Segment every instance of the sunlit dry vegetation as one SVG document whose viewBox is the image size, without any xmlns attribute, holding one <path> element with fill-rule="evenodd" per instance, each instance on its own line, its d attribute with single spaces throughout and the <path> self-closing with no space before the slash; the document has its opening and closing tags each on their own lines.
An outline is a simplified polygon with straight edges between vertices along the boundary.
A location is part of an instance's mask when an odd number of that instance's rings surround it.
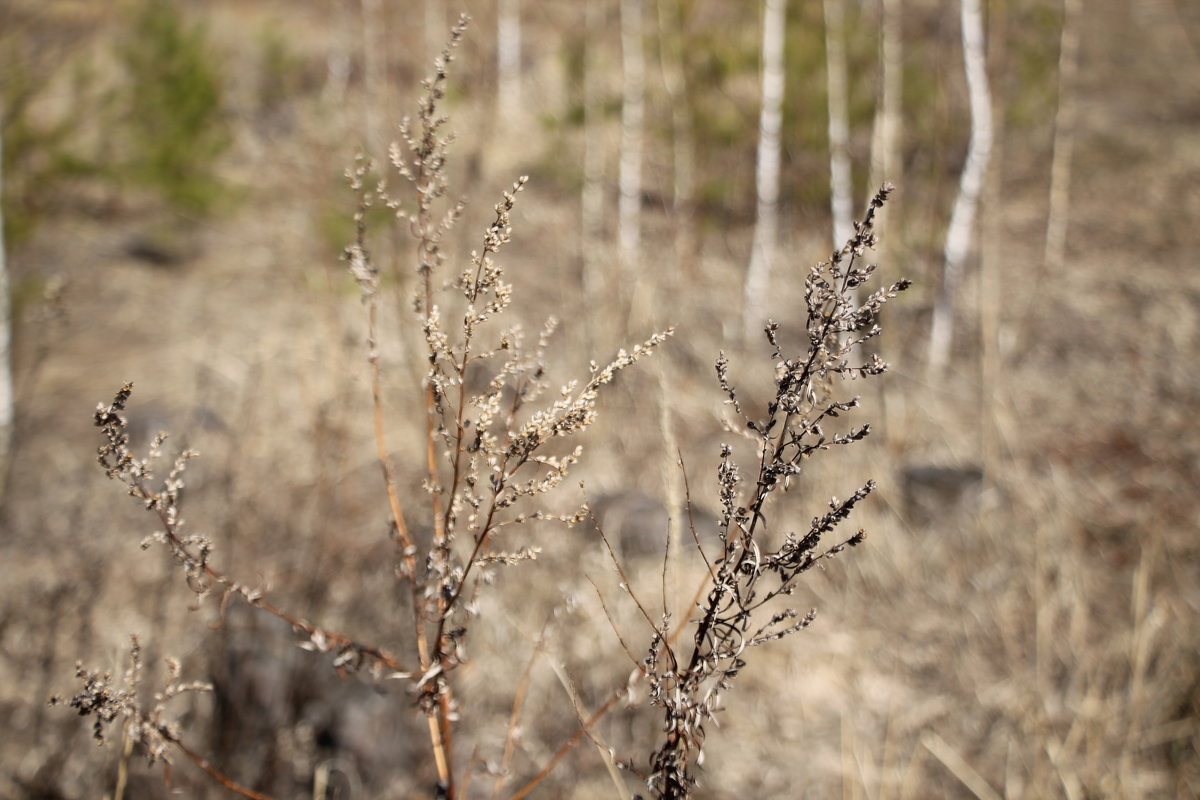
<svg viewBox="0 0 1200 800">
<path fill-rule="evenodd" d="M 761 4 L 679 0 L 337 2 L 0 2 L 0 138 L 15 400 L 0 531 L 0 795 L 18 798 L 135 797 L 507 797 L 1190 798 L 1200 791 L 1200 592 L 1197 328 L 1200 148 L 1195 112 L 1200 17 L 1183 3 L 1090 3 L 1082 16 L 1051 0 L 986 3 L 986 41 L 994 135 L 945 367 L 928 364 L 930 319 L 972 127 L 957 11 L 925 0 L 842 3 L 851 189 L 860 225 L 850 245 L 831 253 L 826 17 L 835 1 L 787 4 L 775 254 L 756 335 L 743 337 L 744 285 L 760 203 Z M 881 135 L 883 26 L 902 7 L 895 157 Z M 631 111 L 629 43 L 642 44 L 642 111 Z M 1065 207 L 1050 196 L 1069 152 L 1062 251 L 1046 246 Z M 460 11 L 472 17 L 449 61 L 441 54 Z M 1077 67 L 1061 56 L 1064 24 L 1077 25 Z"/>
</svg>

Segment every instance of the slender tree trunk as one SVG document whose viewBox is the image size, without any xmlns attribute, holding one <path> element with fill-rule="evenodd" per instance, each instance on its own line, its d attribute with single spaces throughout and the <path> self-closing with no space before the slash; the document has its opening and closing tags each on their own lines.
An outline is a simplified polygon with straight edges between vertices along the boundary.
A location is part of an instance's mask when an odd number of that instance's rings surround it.
<svg viewBox="0 0 1200 800">
<path fill-rule="evenodd" d="M 903 0 L 879 0 L 879 82 L 872 136 L 870 176 L 867 187 L 870 194 L 889 181 L 903 191 L 902 126 L 903 80 Z M 876 256 L 879 264 L 893 265 L 893 253 L 899 252 L 894 238 L 903 228 L 897 216 L 906 203 L 894 203 L 873 220 L 877 237 Z M 885 327 L 883 339 L 877 340 L 872 350 L 890 350 L 892 345 L 883 344 L 898 335 L 893 327 Z M 897 445 L 900 434 L 897 426 L 885 426 L 885 434 L 891 447 Z M 878 387 L 880 404 L 886 407 L 889 395 L 887 388 Z"/>
<path fill-rule="evenodd" d="M 1082 0 L 1064 0 L 1064 15 L 1061 34 L 1058 83 L 1058 101 L 1055 125 L 1043 269 L 1050 273 L 1056 272 L 1063 266 L 1070 209 L 1069 204 L 1076 115 L 1075 78 L 1077 70 L 1079 39 L 1079 22 L 1083 5 Z"/>
<path fill-rule="evenodd" d="M 11 345 L 11 332 L 12 324 L 10 300 L 10 291 L 5 248 L 3 203 L 0 203 L 0 491 L 6 487 L 10 461 L 14 416 L 14 392 Z M 3 131 L 4 109 L 0 107 L 0 195 L 3 187 Z"/>
<path fill-rule="evenodd" d="M 499 0 L 497 19 L 497 63 L 498 85 L 497 100 L 502 115 L 510 115 L 520 108 L 522 95 L 521 76 L 521 28 L 519 0 Z"/>
<path fill-rule="evenodd" d="M 1004 225 L 1001 202 L 1005 192 L 1004 177 L 1006 159 L 1007 129 L 1004 114 L 996 115 L 992 147 L 982 200 L 983 207 L 991 212 L 984 215 L 980 225 L 977 304 L 979 328 L 979 415 L 977 428 L 980 439 L 980 461 L 986 482 L 995 480 L 998 468 L 1004 463 L 1004 437 L 1001 421 L 1014 418 L 1009 392 L 1003 391 L 1011 379 L 1005 372 L 1001 346 L 1004 313 L 1012 304 L 1005 294 L 1003 271 L 1005 258 Z M 992 75 L 1009 77 L 1008 10 L 1007 4 L 997 4 L 990 12 L 988 20 L 988 56 Z M 1007 108 L 1011 82 L 1000 78 L 993 87 L 993 104 L 997 110 Z"/>
<path fill-rule="evenodd" d="M 626 286 L 631 285 L 637 273 L 641 243 L 641 208 L 645 79 L 643 7 L 643 0 L 621 0 L 621 30 L 623 77 L 622 125 L 619 170 L 618 250 L 623 280 Z"/>
<path fill-rule="evenodd" d="M 382 160 L 387 150 L 386 116 L 389 112 L 387 91 L 386 36 L 383 5 L 383 0 L 361 0 L 363 70 L 364 76 L 364 135 L 367 145 L 367 151 L 373 159 Z"/>
<path fill-rule="evenodd" d="M 828 128 L 830 152 L 830 176 L 833 249 L 840 250 L 853 234 L 852 222 L 854 211 L 851 167 L 848 150 L 849 138 L 847 61 L 845 47 L 845 0 L 823 0 L 827 74 Z"/>
<path fill-rule="evenodd" d="M 886 181 L 900 186 L 903 177 L 900 151 L 902 135 L 901 125 L 903 56 L 902 27 L 902 0 L 881 0 L 880 35 L 880 70 L 881 74 L 879 98 L 873 130 L 871 174 L 868 190 L 873 192 Z M 897 205 L 893 204 L 886 213 L 876 218 L 875 229 L 880 241 L 880 248 L 887 248 L 890 241 L 886 231 L 897 213 Z M 885 259 L 881 251 L 881 262 Z"/>
<path fill-rule="evenodd" d="M 583 77 L 584 129 L 583 178 L 580 203 L 581 217 L 581 254 L 582 284 L 587 309 L 598 309 L 605 298 L 611 296 L 612 287 L 609 283 L 603 251 L 605 247 L 603 243 L 605 224 L 605 165 L 602 61 L 599 54 L 604 13 L 603 6 L 605 0 L 584 0 L 585 32 Z M 589 314 L 586 318 L 591 322 L 596 315 Z"/>
<path fill-rule="evenodd" d="M 747 341 L 760 331 L 765 321 L 765 304 L 770 288 L 770 273 L 777 246 L 778 226 L 778 204 L 781 150 L 782 106 L 784 90 L 784 41 L 786 14 L 786 0 L 766 0 L 763 21 L 762 60 L 762 93 L 756 175 L 756 220 L 751 257 L 744 288 L 743 334 Z"/>
<path fill-rule="evenodd" d="M 337 11 L 336 44 L 326 57 L 326 77 L 321 92 L 321 99 L 324 104 L 333 107 L 342 107 L 347 92 L 352 68 L 352 55 L 358 48 L 359 37 L 354 31 L 353 14 L 350 10 L 351 0 L 342 0 Z"/>
<path fill-rule="evenodd" d="M 968 154 L 961 177 L 959 192 L 947 231 L 942 279 L 933 310 L 928 363 L 930 370 L 938 371 L 947 363 L 952 345 L 957 289 L 972 240 L 975 218 L 992 142 L 991 102 L 987 76 L 982 15 L 979 0 L 961 0 L 961 17 L 964 66 L 968 88 L 971 118 L 971 133 Z"/>
<path fill-rule="evenodd" d="M 424 35 L 426 55 L 423 67 L 427 69 L 441 53 L 446 41 L 450 29 L 447 23 L 444 0 L 424 0 Z"/>
<path fill-rule="evenodd" d="M 686 267 L 694 250 L 695 142 L 685 55 L 687 51 L 686 26 L 686 11 L 681 0 L 670 2 L 659 0 L 658 11 L 660 67 L 671 110 L 673 167 L 672 208 L 675 237 L 674 247 L 677 260 L 681 267 Z"/>
</svg>

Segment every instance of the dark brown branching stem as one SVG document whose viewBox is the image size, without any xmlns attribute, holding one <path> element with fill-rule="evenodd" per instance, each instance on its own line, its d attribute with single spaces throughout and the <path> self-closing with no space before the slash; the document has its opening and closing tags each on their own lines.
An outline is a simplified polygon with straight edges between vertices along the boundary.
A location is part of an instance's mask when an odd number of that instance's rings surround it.
<svg viewBox="0 0 1200 800">
<path fill-rule="evenodd" d="M 882 187 L 846 245 L 810 270 L 805 284 L 807 348 L 799 357 L 787 358 L 782 354 L 777 323 L 768 323 L 765 331 L 776 373 L 776 392 L 761 419 L 746 417 L 728 373 L 730 364 L 722 354 L 716 366 L 718 380 L 737 416 L 758 442 L 758 473 L 748 497 L 742 495 L 741 476 L 730 446 L 724 445 L 717 477 L 722 513 L 720 523 L 721 553 L 709 567 L 710 583 L 695 630 L 691 655 L 681 670 L 661 630 L 655 629 L 646 663 L 653 703 L 665 709 L 665 740 L 652 757 L 649 785 L 659 798 L 688 798 L 695 783 L 690 768 L 703 746 L 706 725 L 720 709 L 720 699 L 743 667 L 748 649 L 784 637 L 811 625 L 815 612 L 802 613 L 775 603 L 791 594 L 803 573 L 864 539 L 862 530 L 831 546 L 821 544 L 876 486 L 870 480 L 844 501 L 831 499 L 828 511 L 812 520 L 808 532 L 780 534 L 769 525 L 767 504 L 778 488 L 786 489 L 804 471 L 806 461 L 819 452 L 862 440 L 870 431 L 869 425 L 826 434 L 824 426 L 859 406 L 859 398 L 837 399 L 835 382 L 873 377 L 884 373 L 888 365 L 873 353 L 863 363 L 852 363 L 856 349 L 880 333 L 876 320 L 883 305 L 910 285 L 904 279 L 855 303 L 855 291 L 870 279 L 876 267 L 861 261 L 875 243 L 873 224 L 876 211 L 886 202 L 891 186 Z"/>
</svg>

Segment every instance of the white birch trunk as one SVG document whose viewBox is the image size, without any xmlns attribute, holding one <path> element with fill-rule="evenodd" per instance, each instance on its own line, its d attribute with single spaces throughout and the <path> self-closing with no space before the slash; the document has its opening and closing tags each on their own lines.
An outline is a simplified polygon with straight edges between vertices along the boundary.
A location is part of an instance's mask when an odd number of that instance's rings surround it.
<svg viewBox="0 0 1200 800">
<path fill-rule="evenodd" d="M 623 89 L 621 146 L 619 167 L 618 250 L 623 279 L 628 283 L 635 277 L 640 256 L 645 67 L 644 54 L 643 0 L 622 0 L 620 17 L 623 72 Z"/>
<path fill-rule="evenodd" d="M 844 0 L 823 0 L 827 75 L 828 123 L 833 248 L 838 251 L 845 245 L 853 233 L 853 194 L 851 168 L 848 150 L 849 140 L 847 65 L 845 47 Z"/>
<path fill-rule="evenodd" d="M 1064 0 L 1064 14 L 1060 48 L 1058 91 L 1058 103 L 1055 124 L 1045 247 L 1043 262 L 1045 270 L 1050 273 L 1057 272 L 1064 262 L 1069 216 L 1069 204 L 1076 115 L 1075 78 L 1077 70 L 1079 38 L 1079 20 L 1082 12 L 1083 0 Z"/>
<path fill-rule="evenodd" d="M 501 115 L 511 115 L 520 108 L 522 92 L 521 79 L 521 30 L 519 0 L 499 0 L 497 16 L 497 61 L 498 89 L 497 98 Z"/>
<path fill-rule="evenodd" d="M 975 217 L 992 143 L 991 101 L 987 75 L 982 15 L 979 0 L 960 0 L 964 66 L 968 88 L 971 119 L 971 132 L 968 154 L 961 177 L 959 191 L 947 231 L 942 280 L 933 310 L 928 363 L 930 370 L 939 370 L 947 363 L 952 345 L 957 288 L 972 241 Z"/>
<path fill-rule="evenodd" d="M 778 226 L 778 205 L 781 147 L 782 107 L 784 88 L 784 41 L 786 14 L 786 0 L 766 0 L 763 21 L 762 60 L 762 93 L 756 175 L 756 219 L 751 256 L 744 287 L 743 334 L 748 342 L 765 324 L 765 306 L 770 287 L 770 274 L 777 246 Z"/>
</svg>

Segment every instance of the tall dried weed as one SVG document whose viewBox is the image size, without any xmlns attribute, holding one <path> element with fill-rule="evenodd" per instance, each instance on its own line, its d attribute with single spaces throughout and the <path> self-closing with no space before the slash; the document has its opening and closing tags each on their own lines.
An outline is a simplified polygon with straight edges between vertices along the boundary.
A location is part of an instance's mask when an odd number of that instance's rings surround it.
<svg viewBox="0 0 1200 800">
<path fill-rule="evenodd" d="M 447 71 L 467 26 L 461 18 L 424 89 L 416 117 L 403 123 L 388 160 L 405 193 L 374 177 L 373 162 L 360 156 L 346 175 L 358 198 L 356 238 L 344 254 L 360 290 L 365 311 L 375 441 L 395 549 L 395 577 L 405 599 L 405 650 L 397 653 L 319 624 L 275 604 L 219 564 L 212 542 L 184 525 L 179 503 L 191 450 L 182 451 L 159 481 L 153 475 L 165 437 L 156 438 L 147 458 L 131 451 L 124 412 L 132 387 L 126 384 L 94 417 L 105 439 L 98 458 L 105 471 L 157 517 L 157 529 L 141 546 L 165 545 L 197 599 L 216 595 L 222 614 L 229 603 L 240 602 L 286 621 L 302 638 L 301 647 L 327 655 L 338 673 L 364 672 L 373 680 L 402 682 L 417 697 L 437 778 L 435 797 L 463 797 L 480 764 L 457 734 L 472 732 L 472 707 L 460 704 L 457 679 L 480 607 L 505 569 L 537 559 L 539 550 L 522 532 L 536 519 L 572 525 L 588 518 L 587 507 L 566 515 L 552 511 L 545 498 L 562 483 L 583 454 L 575 440 L 596 419 L 600 395 L 620 372 L 653 353 L 673 331 L 658 332 L 603 364 L 591 362 L 584 377 L 551 391 L 545 358 L 558 321 L 547 319 L 531 337 L 517 324 L 503 325 L 514 295 L 496 256 L 510 239 L 512 209 L 527 179 L 521 178 L 504 194 L 464 270 L 446 277 L 443 238 L 463 219 L 464 203 L 450 199 L 446 167 L 453 136 L 439 107 L 446 93 Z M 814 516 L 807 530 L 792 532 L 776 521 L 772 503 L 823 451 L 861 441 L 870 426 L 837 428 L 860 403 L 843 385 L 883 374 L 888 364 L 863 346 L 879 334 L 878 314 L 908 283 L 902 280 L 855 301 L 876 270 L 864 260 L 875 243 L 873 221 L 891 189 L 885 185 L 874 198 L 850 242 L 808 272 L 799 351 L 787 354 L 778 323 L 764 329 L 776 389 L 758 416 L 744 409 L 724 354 L 716 362 L 717 381 L 733 411 L 733 427 L 752 447 L 753 477 L 745 481 L 731 445 L 723 446 L 716 482 L 720 513 L 715 536 L 691 523 L 695 557 L 704 563 L 705 582 L 694 595 L 690 617 L 677 623 L 667 612 L 657 616 L 623 583 L 648 628 L 649 646 L 632 679 L 648 685 L 650 705 L 663 715 L 663 738 L 640 757 L 608 760 L 609 766 L 650 764 L 643 777 L 654 797 L 690 797 L 707 730 L 753 649 L 808 627 L 815 614 L 785 605 L 805 573 L 864 540 L 863 530 L 840 534 L 844 521 L 876 485 L 870 480 Z M 370 249 L 367 212 L 384 205 L 415 238 L 417 286 L 412 306 L 425 348 L 424 379 L 415 413 L 424 418 L 424 447 L 401 457 L 424 465 L 421 487 L 402 485 L 389 450 L 379 340 L 386 275 Z M 181 682 L 177 665 L 150 707 L 138 700 L 142 652 L 136 638 L 125 688 L 117 688 L 111 676 L 78 669 L 85 688 L 65 703 L 95 720 L 96 736 L 120 718 L 127 742 L 139 744 L 150 759 L 169 762 L 177 750 L 229 790 L 247 797 L 266 797 L 223 773 L 187 745 L 179 726 L 166 719 L 164 706 L 174 695 L 206 687 Z M 596 721 L 626 697 L 628 686 L 618 686 L 524 785 L 510 787 L 509 762 L 518 728 L 522 683 L 495 778 L 494 796 L 523 797 L 533 792 L 572 746 L 592 734 Z"/>
</svg>

